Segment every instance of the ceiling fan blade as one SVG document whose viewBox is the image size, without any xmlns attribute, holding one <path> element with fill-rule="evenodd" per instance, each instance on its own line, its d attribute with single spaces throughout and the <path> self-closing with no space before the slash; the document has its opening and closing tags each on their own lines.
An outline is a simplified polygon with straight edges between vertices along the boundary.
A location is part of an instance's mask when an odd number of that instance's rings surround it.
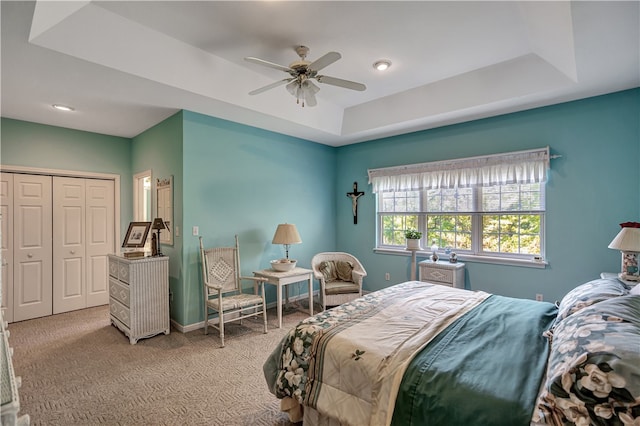
<svg viewBox="0 0 640 426">
<path fill-rule="evenodd" d="M 244 59 L 249 62 L 261 65 L 280 70 L 282 71 L 289 72 L 293 71 L 290 67 L 281 65 L 253 57 L 245 57 Z"/>
<path fill-rule="evenodd" d="M 317 59 L 308 65 L 308 69 L 315 71 L 318 71 L 335 62 L 341 58 L 340 53 L 336 52 L 330 52 Z"/>
<path fill-rule="evenodd" d="M 337 78 L 328 76 L 315 76 L 316 80 L 321 83 L 337 86 L 353 90 L 362 91 L 366 90 L 366 86 L 363 84 L 355 82 Z"/>
<path fill-rule="evenodd" d="M 284 84 L 289 82 L 293 80 L 293 78 L 285 78 L 287 79 L 280 80 L 263 87 L 254 90 L 250 92 L 249 91 L 249 95 L 254 95 L 262 93 L 266 91 Z"/>
</svg>

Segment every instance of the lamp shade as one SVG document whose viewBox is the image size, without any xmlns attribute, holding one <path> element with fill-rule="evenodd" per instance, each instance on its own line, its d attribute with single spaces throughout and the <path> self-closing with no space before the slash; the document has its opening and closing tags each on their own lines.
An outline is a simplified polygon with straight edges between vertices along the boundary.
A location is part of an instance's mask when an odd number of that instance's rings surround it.
<svg viewBox="0 0 640 426">
<path fill-rule="evenodd" d="M 272 244 L 284 244 L 286 245 L 303 243 L 295 225 L 293 224 L 279 224 L 273 237 Z"/>
<path fill-rule="evenodd" d="M 167 229 L 166 228 L 165 224 L 162 218 L 155 218 L 152 225 L 152 229 L 157 230 Z"/>
<path fill-rule="evenodd" d="M 608 246 L 608 248 L 615 249 L 622 251 L 633 252 L 640 252 L 640 228 L 630 227 L 623 227 L 617 235 Z"/>
</svg>

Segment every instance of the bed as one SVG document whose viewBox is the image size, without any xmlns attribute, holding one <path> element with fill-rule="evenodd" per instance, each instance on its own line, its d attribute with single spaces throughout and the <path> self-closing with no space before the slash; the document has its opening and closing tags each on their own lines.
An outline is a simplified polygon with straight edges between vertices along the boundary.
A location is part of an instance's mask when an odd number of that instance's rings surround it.
<svg viewBox="0 0 640 426">
<path fill-rule="evenodd" d="M 263 367 L 267 384 L 293 422 L 303 421 L 304 425 L 503 425 L 640 425 L 640 296 L 633 294 L 628 286 L 616 279 L 599 279 L 577 286 L 557 304 L 512 298 L 415 281 L 398 284 L 305 319 L 289 331 L 268 358 Z"/>
</svg>

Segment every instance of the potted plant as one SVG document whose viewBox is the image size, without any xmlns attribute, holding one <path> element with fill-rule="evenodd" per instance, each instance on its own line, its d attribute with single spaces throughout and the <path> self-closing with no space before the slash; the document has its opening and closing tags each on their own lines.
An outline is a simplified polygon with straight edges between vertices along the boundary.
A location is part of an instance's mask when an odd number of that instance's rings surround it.
<svg viewBox="0 0 640 426">
<path fill-rule="evenodd" d="M 420 240 L 422 236 L 422 233 L 414 229 L 406 229 L 405 232 L 406 244 L 406 248 L 410 250 L 420 250 Z"/>
</svg>

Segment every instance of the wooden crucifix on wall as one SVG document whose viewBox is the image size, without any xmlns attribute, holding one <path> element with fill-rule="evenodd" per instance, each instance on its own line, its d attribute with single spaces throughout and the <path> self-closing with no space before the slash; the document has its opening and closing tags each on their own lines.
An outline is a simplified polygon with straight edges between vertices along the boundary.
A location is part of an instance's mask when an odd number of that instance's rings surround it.
<svg viewBox="0 0 640 426">
<path fill-rule="evenodd" d="M 352 203 L 353 223 L 357 225 L 357 204 L 358 198 L 365 194 L 361 191 L 358 191 L 358 186 L 357 182 L 354 182 L 353 186 L 353 190 L 352 192 L 348 192 L 346 195 L 352 199 Z"/>
</svg>

